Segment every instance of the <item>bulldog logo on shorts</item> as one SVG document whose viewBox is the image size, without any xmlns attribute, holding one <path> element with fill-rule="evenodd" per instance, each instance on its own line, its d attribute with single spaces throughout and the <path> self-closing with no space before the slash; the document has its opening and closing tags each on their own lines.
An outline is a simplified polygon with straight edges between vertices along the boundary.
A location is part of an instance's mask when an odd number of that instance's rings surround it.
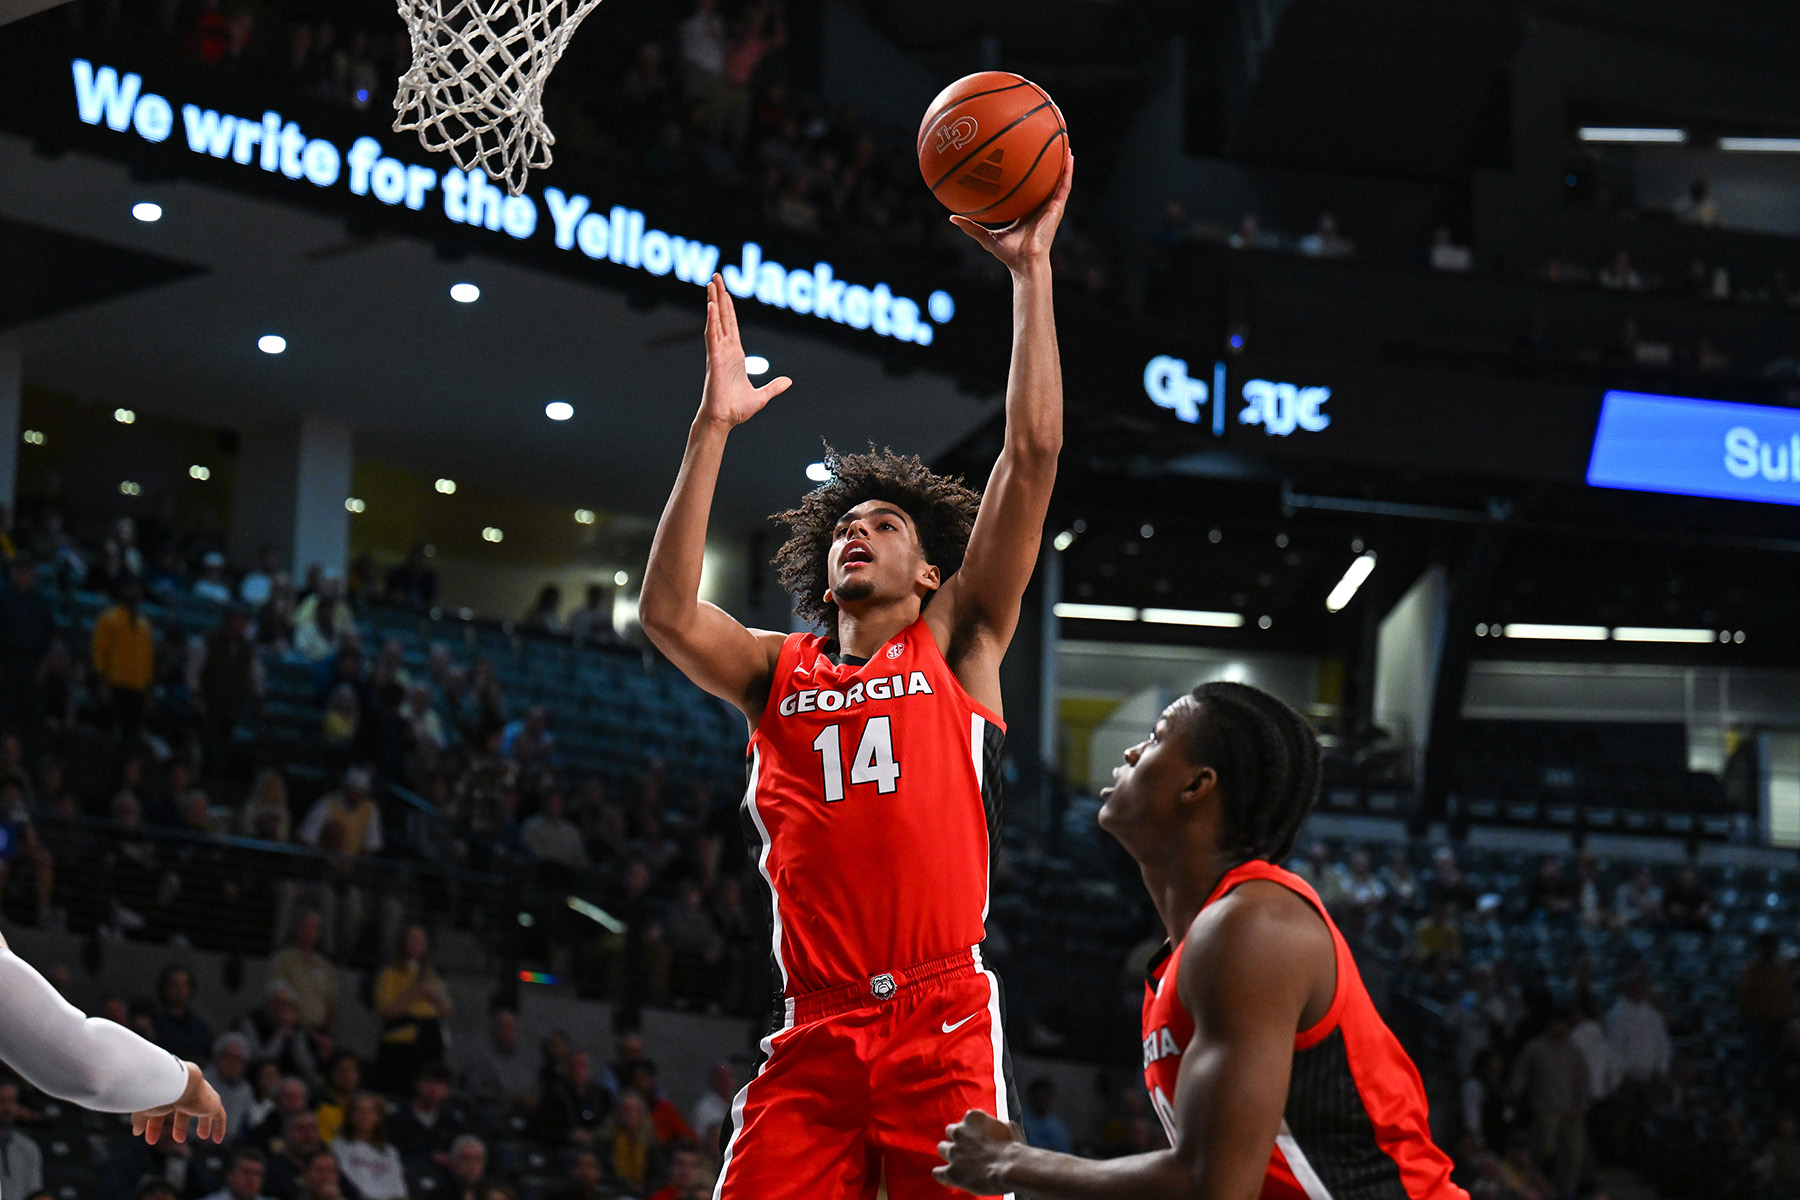
<svg viewBox="0 0 1800 1200">
<path fill-rule="evenodd" d="M 897 990 L 896 982 L 891 974 L 884 973 L 872 977 L 870 981 L 871 992 L 876 999 L 884 1000 L 892 996 Z"/>
</svg>

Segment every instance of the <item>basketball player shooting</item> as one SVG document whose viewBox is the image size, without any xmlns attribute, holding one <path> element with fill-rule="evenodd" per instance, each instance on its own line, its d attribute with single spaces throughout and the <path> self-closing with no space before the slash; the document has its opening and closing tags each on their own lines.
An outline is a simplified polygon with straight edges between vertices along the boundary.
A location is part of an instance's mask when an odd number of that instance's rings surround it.
<svg viewBox="0 0 1800 1200">
<path fill-rule="evenodd" d="M 728 433 L 791 385 L 785 376 L 759 388 L 749 384 L 732 298 L 716 275 L 708 288 L 706 385 L 678 478 L 659 525 L 641 590 L 640 619 L 654 643 L 698 685 L 740 708 L 751 727 L 745 815 L 759 869 L 771 891 L 781 1011 L 760 1071 L 737 1096 L 715 1200 L 873 1198 L 883 1177 L 892 1200 L 947 1196 L 932 1174 L 941 1129 L 973 1107 L 1011 1117 L 999 982 L 982 964 L 990 847 L 998 819 L 997 770 L 1004 726 L 999 672 L 1038 553 L 1062 439 L 1062 390 L 1048 253 L 1070 191 L 1070 161 L 1058 189 L 1037 211 L 998 231 L 951 218 L 1011 271 L 1015 313 L 1004 444 L 983 496 L 890 451 L 826 456 L 831 478 L 781 517 L 793 532 L 775 562 L 800 614 L 823 626 L 818 636 L 752 630 L 698 597 L 708 516 Z"/>
<path fill-rule="evenodd" d="M 1417 1070 L 1375 1010 L 1342 936 L 1309 884 L 1276 864 L 1287 857 L 1318 793 L 1319 745 L 1303 717 L 1269 693 L 1241 684 L 1207 683 L 1166 708 L 1148 739 L 1127 750 L 1103 799 L 1099 823 L 1134 856 L 1170 940 L 1153 964 L 1142 1010 L 1145 1083 L 1172 1148 L 1100 1163 L 1025 1146 L 1008 1124 L 978 1110 L 946 1129 L 939 1180 L 979 1195 L 1016 1189 L 1050 1200 L 1469 1200 L 1450 1179 L 1451 1160 L 1430 1141 L 1426 1099 Z"/>
</svg>

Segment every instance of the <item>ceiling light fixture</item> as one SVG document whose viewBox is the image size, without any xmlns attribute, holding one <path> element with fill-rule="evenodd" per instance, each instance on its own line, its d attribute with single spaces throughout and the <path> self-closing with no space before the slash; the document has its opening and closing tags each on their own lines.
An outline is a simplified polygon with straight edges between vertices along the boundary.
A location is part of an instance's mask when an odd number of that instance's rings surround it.
<svg viewBox="0 0 1800 1200">
<path fill-rule="evenodd" d="M 493 543 L 500 543 L 503 539 L 503 531 L 497 527 L 489 526 L 483 528 L 481 536 L 486 541 Z"/>
<path fill-rule="evenodd" d="M 258 349 L 266 354 L 277 355 L 284 353 L 287 347 L 287 340 L 280 335 L 268 334 L 260 337 L 257 343 Z"/>
<path fill-rule="evenodd" d="M 188 472 L 190 478 L 199 481 L 208 481 L 210 478 L 210 469 L 204 465 L 194 464 L 189 467 Z"/>
<path fill-rule="evenodd" d="M 457 489 L 457 485 L 455 481 L 449 478 L 438 478 L 435 482 L 434 487 L 436 492 L 443 495 L 454 495 Z"/>
<path fill-rule="evenodd" d="M 1326 599 L 1326 607 L 1330 613 L 1339 612 L 1348 605 L 1376 566 L 1376 555 L 1372 552 L 1365 552 L 1353 561 Z"/>
<path fill-rule="evenodd" d="M 823 483 L 829 480 L 831 476 L 829 469 L 824 462 L 815 462 L 808 465 L 805 471 L 806 477 L 810 480 L 817 483 Z"/>
<path fill-rule="evenodd" d="M 1134 607 L 1124 606 L 1063 602 L 1054 605 L 1054 615 L 1060 619 L 1100 620 L 1115 621 L 1132 621 L 1138 618 L 1138 610 Z"/>
<path fill-rule="evenodd" d="M 1244 625 L 1245 619 L 1242 614 L 1232 612 L 1151 608 L 1140 610 L 1139 620 L 1148 623 L 1224 628 L 1238 628 Z"/>
<path fill-rule="evenodd" d="M 1719 137 L 1718 145 L 1720 150 L 1731 152 L 1770 153 L 1800 153 L 1800 138 L 1764 137 L 1739 137 Z"/>
<path fill-rule="evenodd" d="M 591 525 L 595 523 L 596 519 L 596 515 L 593 510 L 583 508 L 575 510 L 574 518 L 577 523 L 584 525 Z"/>
<path fill-rule="evenodd" d="M 1054 536 L 1053 543 L 1054 549 L 1059 552 L 1067 550 L 1075 540 L 1075 535 L 1072 530 L 1065 529 Z"/>
<path fill-rule="evenodd" d="M 1608 639 L 1608 627 L 1598 626 L 1531 623 L 1508 623 L 1503 626 L 1503 636 L 1513 639 L 1561 640 L 1580 641 L 1604 641 Z"/>
<path fill-rule="evenodd" d="M 129 425 L 135 423 L 136 417 L 134 410 L 122 407 L 116 408 L 113 415 L 116 422 Z"/>
<path fill-rule="evenodd" d="M 745 369 L 747 374 L 751 376 L 757 376 L 767 373 L 770 369 L 770 362 L 766 357 L 759 355 L 747 355 L 745 359 Z"/>
<path fill-rule="evenodd" d="M 623 588 L 629 584 L 630 578 L 629 573 L 621 569 L 615 572 L 613 579 L 615 586 Z"/>
<path fill-rule="evenodd" d="M 1716 636 L 1715 631 L 1706 629 L 1647 627 L 1617 627 L 1612 630 L 1612 640 L 1623 642 L 1662 643 L 1681 643 L 1696 644 L 1713 642 Z"/>
<path fill-rule="evenodd" d="M 1685 144 L 1689 137 L 1684 129 L 1663 127 L 1607 127 L 1585 126 L 1578 129 L 1578 137 L 1582 142 L 1599 143 L 1675 144 Z"/>
<path fill-rule="evenodd" d="M 23 431 L 23 441 L 28 444 L 41 446 L 45 444 L 45 435 L 40 431 L 32 429 L 27 429 Z"/>
<path fill-rule="evenodd" d="M 449 291 L 450 296 L 456 303 L 469 304 L 479 300 L 482 291 L 476 284 L 469 282 L 459 282 L 452 285 Z"/>
<path fill-rule="evenodd" d="M 544 412 L 549 419 L 560 422 L 570 420 L 574 413 L 573 406 L 567 401 L 550 401 L 545 407 Z"/>
<path fill-rule="evenodd" d="M 141 201 L 132 206 L 131 215 L 140 222 L 151 223 L 159 221 L 163 215 L 163 209 L 158 203 L 147 201 Z"/>
<path fill-rule="evenodd" d="M 359 514 L 364 512 L 366 508 L 365 502 L 361 499 L 356 497 L 347 497 L 344 502 L 344 506 L 347 511 L 354 514 Z"/>
</svg>

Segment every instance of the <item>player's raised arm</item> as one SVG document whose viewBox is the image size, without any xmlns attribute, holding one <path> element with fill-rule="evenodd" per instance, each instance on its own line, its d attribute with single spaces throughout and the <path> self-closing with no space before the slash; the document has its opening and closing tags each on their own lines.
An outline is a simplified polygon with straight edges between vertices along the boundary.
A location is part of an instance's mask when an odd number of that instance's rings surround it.
<svg viewBox="0 0 1800 1200">
<path fill-rule="evenodd" d="M 728 431 L 749 418 L 792 384 L 785 375 L 757 388 L 749 382 L 732 298 L 717 274 L 708 285 L 706 326 L 707 370 L 702 402 L 692 425 L 678 479 L 662 514 L 649 557 L 639 603 L 640 622 L 655 645 L 697 685 L 739 707 L 754 722 L 761 712 L 762 699 L 782 638 L 781 634 L 749 630 L 726 612 L 699 599 L 707 525 Z"/>
<path fill-rule="evenodd" d="M 1261 1192 L 1286 1105 L 1296 1030 L 1323 971 L 1334 971 L 1330 936 L 1322 922 L 1286 898 L 1247 884 L 1202 918 L 1186 941 L 1177 981 L 1181 1000 L 1196 1026 L 1181 1062 L 1174 1101 L 1175 1146 L 1170 1149 L 1100 1162 L 1028 1147 L 1014 1140 L 1010 1128 L 984 1113 L 970 1113 L 939 1148 L 948 1165 L 937 1170 L 938 1180 L 982 1196 L 1018 1190 L 1046 1200 L 1253 1200 Z"/>
<path fill-rule="evenodd" d="M 1022 597 L 1035 566 L 1054 482 L 1063 433 L 1063 387 L 1053 305 L 1050 251 L 1072 184 L 1073 162 L 1065 147 L 1065 167 L 1058 189 L 1040 209 L 1000 231 L 990 231 L 965 217 L 951 217 L 957 226 L 996 256 L 1011 271 L 1013 296 L 1013 341 L 1006 400 L 1004 445 L 986 488 L 961 567 L 934 601 L 933 608 L 943 607 L 954 631 L 972 627 L 1003 651 L 1015 629 Z"/>
</svg>

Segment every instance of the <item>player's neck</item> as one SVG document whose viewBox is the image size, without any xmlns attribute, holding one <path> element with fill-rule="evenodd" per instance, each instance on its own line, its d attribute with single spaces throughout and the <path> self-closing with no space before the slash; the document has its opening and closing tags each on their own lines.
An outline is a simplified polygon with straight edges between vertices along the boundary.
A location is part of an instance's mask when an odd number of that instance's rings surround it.
<svg viewBox="0 0 1800 1200">
<path fill-rule="evenodd" d="M 887 642 L 918 619 L 921 607 L 915 597 L 901 603 L 876 605 L 857 613 L 840 608 L 837 617 L 837 640 L 840 653 L 862 659 L 872 658 Z"/>
<path fill-rule="evenodd" d="M 1176 840 L 1170 853 L 1152 862 L 1140 861 L 1141 874 L 1172 945 L 1180 945 L 1201 909 L 1233 864 L 1217 847 L 1213 838 L 1185 836 Z"/>
</svg>

